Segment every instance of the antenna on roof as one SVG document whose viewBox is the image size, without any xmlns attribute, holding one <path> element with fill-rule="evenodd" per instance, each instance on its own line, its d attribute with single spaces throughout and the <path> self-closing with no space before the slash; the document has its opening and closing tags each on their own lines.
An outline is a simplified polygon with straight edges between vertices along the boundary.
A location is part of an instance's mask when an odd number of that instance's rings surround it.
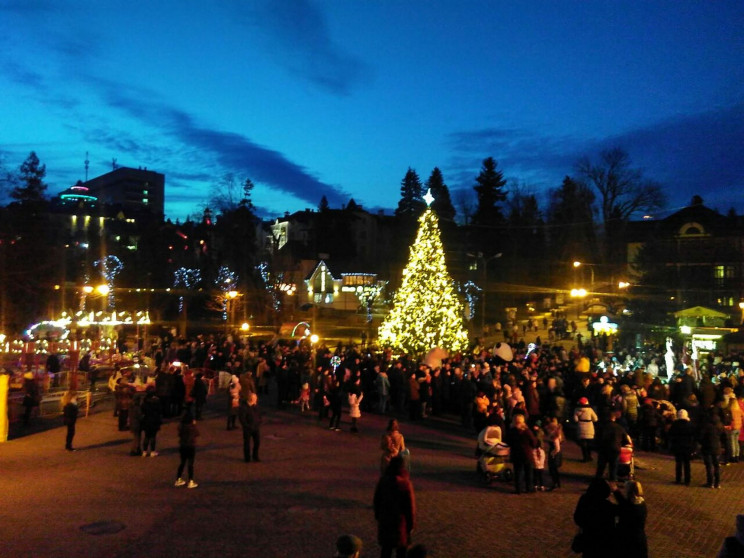
<svg viewBox="0 0 744 558">
<path fill-rule="evenodd" d="M 117 160 L 116 158 L 112 158 L 112 170 L 116 170 L 117 168 Z"/>
<path fill-rule="evenodd" d="M 85 172 L 85 182 L 89 181 L 88 180 L 89 160 L 89 154 L 86 150 L 86 157 L 84 162 Z"/>
</svg>

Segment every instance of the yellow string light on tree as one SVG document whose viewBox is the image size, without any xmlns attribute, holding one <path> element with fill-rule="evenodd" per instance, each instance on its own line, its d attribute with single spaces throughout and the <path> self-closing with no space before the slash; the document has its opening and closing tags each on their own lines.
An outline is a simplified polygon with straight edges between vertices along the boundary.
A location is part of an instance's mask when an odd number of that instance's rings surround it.
<svg viewBox="0 0 744 558">
<path fill-rule="evenodd" d="M 378 333 L 380 344 L 420 357 L 434 347 L 441 347 L 452 353 L 467 350 L 468 336 L 463 321 L 463 305 L 456 295 L 452 280 L 447 270 L 436 213 L 429 206 L 419 219 L 419 227 L 416 239 L 410 249 L 409 261 L 403 271 L 401 287 L 394 296 L 393 308 L 380 326 Z M 433 199 L 427 191 L 426 201 L 430 205 Z"/>
</svg>

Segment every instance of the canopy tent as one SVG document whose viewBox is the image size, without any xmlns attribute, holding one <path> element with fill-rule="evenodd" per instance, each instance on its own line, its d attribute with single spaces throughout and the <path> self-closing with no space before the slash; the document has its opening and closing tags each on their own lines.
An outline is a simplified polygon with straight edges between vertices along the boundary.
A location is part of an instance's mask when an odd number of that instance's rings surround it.
<svg viewBox="0 0 744 558">
<path fill-rule="evenodd" d="M 673 313 L 675 318 L 713 318 L 726 319 L 730 317 L 730 315 L 713 309 L 701 306 L 696 306 Z"/>
<path fill-rule="evenodd" d="M 678 325 L 683 325 L 697 327 L 720 327 L 725 325 L 730 315 L 717 310 L 701 306 L 695 306 L 673 313 L 674 317 L 678 320 Z"/>
</svg>

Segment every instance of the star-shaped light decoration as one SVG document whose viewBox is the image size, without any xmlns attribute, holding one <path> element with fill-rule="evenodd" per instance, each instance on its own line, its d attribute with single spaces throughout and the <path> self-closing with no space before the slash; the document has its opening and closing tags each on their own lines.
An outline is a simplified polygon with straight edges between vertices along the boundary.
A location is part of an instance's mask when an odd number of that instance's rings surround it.
<svg viewBox="0 0 744 558">
<path fill-rule="evenodd" d="M 426 194 L 423 197 L 423 198 L 427 205 L 427 207 L 430 207 L 435 198 L 433 196 L 431 193 L 430 189 L 428 189 Z"/>
</svg>

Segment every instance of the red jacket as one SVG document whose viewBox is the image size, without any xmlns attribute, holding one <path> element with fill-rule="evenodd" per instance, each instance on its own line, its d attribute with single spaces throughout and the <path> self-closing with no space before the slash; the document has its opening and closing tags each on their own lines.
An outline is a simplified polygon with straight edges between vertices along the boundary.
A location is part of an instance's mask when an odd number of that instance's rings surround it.
<svg viewBox="0 0 744 558">
<path fill-rule="evenodd" d="M 378 523 L 378 542 L 381 546 L 396 547 L 408 546 L 410 542 L 410 535 L 415 525 L 416 508 L 413 487 L 409 479 L 408 472 L 404 469 L 397 476 L 385 475 L 379 481 L 374 494 L 374 506 L 375 518 Z"/>
</svg>

